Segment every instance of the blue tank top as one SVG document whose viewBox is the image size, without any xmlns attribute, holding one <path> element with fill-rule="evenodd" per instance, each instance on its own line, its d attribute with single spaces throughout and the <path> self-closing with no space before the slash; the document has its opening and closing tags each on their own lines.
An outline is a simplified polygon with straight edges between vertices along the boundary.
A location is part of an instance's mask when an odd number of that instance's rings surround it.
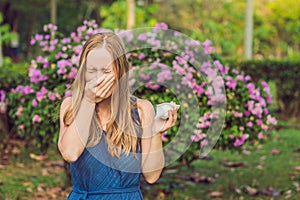
<svg viewBox="0 0 300 200">
<path fill-rule="evenodd" d="M 87 147 L 76 161 L 70 164 L 70 172 L 73 185 L 72 190 L 67 199 L 70 200 L 83 200 L 81 199 L 98 200 L 102 199 L 109 200 L 120 200 L 118 199 L 127 200 L 144 200 L 140 188 L 141 164 L 141 150 L 137 147 L 137 159 L 133 156 L 132 152 L 127 156 L 122 152 L 119 158 L 111 156 L 107 149 L 105 132 L 103 129 L 101 139 L 99 143 L 92 147 Z M 132 108 L 132 117 L 140 123 L 140 120 L 137 108 Z M 136 98 L 130 98 L 134 100 L 136 104 Z M 141 131 L 137 134 L 140 135 Z"/>
</svg>

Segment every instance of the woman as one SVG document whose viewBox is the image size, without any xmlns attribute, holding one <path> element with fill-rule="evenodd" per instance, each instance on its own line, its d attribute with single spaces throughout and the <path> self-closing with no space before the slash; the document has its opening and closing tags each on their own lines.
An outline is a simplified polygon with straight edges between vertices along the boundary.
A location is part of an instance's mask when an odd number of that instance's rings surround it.
<svg viewBox="0 0 300 200">
<path fill-rule="evenodd" d="M 148 183 L 155 183 L 160 176 L 164 165 L 164 158 L 162 146 L 161 133 L 175 125 L 177 118 L 177 110 L 170 110 L 168 120 L 155 119 L 155 112 L 151 103 L 147 100 L 139 99 L 131 95 L 128 79 L 129 65 L 122 42 L 113 32 L 95 34 L 84 44 L 79 63 L 79 68 L 77 76 L 72 85 L 72 96 L 64 99 L 60 108 L 60 130 L 58 142 L 58 147 L 63 158 L 70 163 L 70 169 L 73 187 L 67 199 L 143 199 L 140 189 L 139 181 L 141 173 Z"/>
</svg>

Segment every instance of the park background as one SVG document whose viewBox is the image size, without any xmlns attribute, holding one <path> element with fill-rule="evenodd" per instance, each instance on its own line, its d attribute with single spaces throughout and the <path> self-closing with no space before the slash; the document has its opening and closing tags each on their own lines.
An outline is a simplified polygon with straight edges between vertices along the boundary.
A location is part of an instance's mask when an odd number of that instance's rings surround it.
<svg viewBox="0 0 300 200">
<path fill-rule="evenodd" d="M 61 62 L 71 58 L 84 38 L 78 35 L 89 35 L 88 30 L 98 27 L 115 31 L 146 27 L 155 27 L 157 31 L 168 28 L 183 33 L 196 40 L 200 41 L 207 54 L 211 56 L 226 80 L 227 113 L 225 125 L 217 145 L 209 155 L 201 159 L 197 157 L 199 145 L 205 145 L 205 124 L 198 125 L 204 131 L 195 133 L 192 146 L 174 165 L 166 168 L 158 182 L 151 186 L 142 179 L 141 186 L 145 199 L 300 199 L 300 134 L 299 127 L 300 94 L 299 79 L 300 35 L 300 0 L 179 0 L 175 1 L 167 0 L 121 0 L 117 1 L 103 0 L 70 1 L 54 0 L 0 0 L 0 112 L 0 199 L 66 199 L 71 187 L 67 164 L 62 159 L 57 149 L 56 142 L 58 128 L 54 114 L 58 103 L 74 78 L 77 65 Z M 156 60 L 163 66 L 179 67 L 181 63 L 178 57 L 158 51 L 154 53 L 149 50 L 143 50 L 130 53 L 130 63 L 137 66 Z M 139 88 L 137 95 L 150 99 L 153 104 L 176 99 L 170 91 L 166 92 L 165 88 L 157 88 L 153 83 L 146 87 Z M 206 108 L 208 100 L 203 92 L 198 91 L 203 79 L 194 77 L 199 83 L 197 89 L 201 106 Z M 171 129 L 162 139 L 166 143 L 172 139 L 178 130 L 178 126 Z M 241 102 L 246 103 L 250 100 L 261 103 L 252 112 L 248 104 L 244 106 Z M 262 97 L 253 98 L 253 91 L 257 91 Z M 71 45 L 65 53 L 62 47 L 66 44 Z M 66 54 L 65 58 L 57 55 L 60 51 Z M 209 111 L 208 105 L 202 115 Z M 155 37 L 159 41 L 159 33 Z M 201 120 L 209 121 L 208 117 Z M 256 115 L 256 111 L 263 116 Z"/>
</svg>

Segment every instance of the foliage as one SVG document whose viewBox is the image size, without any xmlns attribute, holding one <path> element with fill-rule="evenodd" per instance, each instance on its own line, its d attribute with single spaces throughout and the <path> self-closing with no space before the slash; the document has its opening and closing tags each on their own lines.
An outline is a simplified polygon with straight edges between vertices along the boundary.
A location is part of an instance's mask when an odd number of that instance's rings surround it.
<svg viewBox="0 0 300 200">
<path fill-rule="evenodd" d="M 35 33 L 40 31 L 43 27 L 43 25 L 49 23 L 51 10 L 51 1 L 37 0 L 28 0 L 24 1 L 12 0 L 0 0 L 0 8 L 6 16 L 5 21 L 13 27 L 14 26 L 18 29 L 20 37 L 20 48 L 22 52 L 26 55 L 25 60 L 29 55 L 29 57 L 38 56 L 36 52 L 32 51 L 31 47 L 33 47 L 29 44 L 31 36 Z M 96 19 L 100 24 L 101 20 L 98 11 L 99 6 L 105 4 L 110 4 L 113 0 L 96 0 L 74 1 L 57 1 L 57 15 L 56 19 L 57 19 L 56 25 L 60 27 L 60 32 L 65 34 L 69 34 L 73 30 L 75 30 L 78 25 L 81 24 L 84 19 Z M 19 23 L 14 24 L 16 20 Z"/>
<path fill-rule="evenodd" d="M 299 45 L 296 41 L 300 40 L 299 36 L 300 24 L 300 2 L 297 0 L 289 0 L 284 2 L 279 0 L 275 0 L 273 1 L 257 1 L 256 11 L 254 19 L 254 29 L 257 29 L 254 32 L 255 41 L 254 44 L 256 50 L 259 55 L 266 57 L 270 57 L 267 52 L 271 52 L 272 57 L 285 57 L 294 58 L 299 57 Z"/>
<path fill-rule="evenodd" d="M 50 24 L 44 26 L 44 33 L 35 35 L 32 39 L 31 44 L 38 44 L 42 50 L 43 54 L 32 60 L 31 64 L 28 70 L 29 82 L 12 89 L 8 96 L 10 101 L 9 116 L 13 118 L 18 128 L 18 134 L 30 139 L 35 138 L 35 143 L 45 150 L 51 142 L 57 142 L 59 128 L 58 117 L 58 108 L 62 97 L 70 95 L 69 87 L 71 82 L 76 76 L 79 56 L 81 52 L 83 42 L 92 34 L 101 31 L 109 31 L 98 28 L 94 21 L 85 21 L 83 26 L 78 27 L 77 31 L 66 37 L 59 33 L 56 26 Z M 158 103 L 173 100 L 177 102 L 177 98 L 171 90 L 181 93 L 180 98 L 190 98 L 195 95 L 199 101 L 200 113 L 195 110 L 188 110 L 193 106 L 185 104 L 181 108 L 181 113 L 187 110 L 187 114 L 179 116 L 179 119 L 194 119 L 199 122 L 194 127 L 186 123 L 181 125 L 188 134 L 181 137 L 193 142 L 187 153 L 183 155 L 182 160 L 191 160 L 198 152 L 199 144 L 203 147 L 207 144 L 206 133 L 216 115 L 210 108 L 226 97 L 221 95 L 215 96 L 210 85 L 211 80 L 205 80 L 204 74 L 200 74 L 192 67 L 195 60 L 195 48 L 201 44 L 206 55 L 212 54 L 214 50 L 209 40 L 202 43 L 192 40 L 181 41 L 178 32 L 174 36 L 176 42 L 171 42 L 173 48 L 181 48 L 177 45 L 183 44 L 185 51 L 178 55 L 157 50 L 143 49 L 127 53 L 134 73 L 139 66 L 151 64 L 149 68 L 140 68 L 145 74 L 133 73 L 132 81 L 143 79 L 146 83 L 144 88 L 140 88 L 136 91 L 142 98 L 149 99 L 154 105 Z M 250 82 L 250 77 L 234 68 L 225 67 L 217 60 L 202 63 L 202 72 L 216 78 L 216 74 L 224 80 L 228 107 L 226 120 L 223 132 L 217 146 L 224 148 L 238 149 L 249 141 L 251 143 L 266 139 L 266 132 L 276 121 L 268 112 L 267 106 L 271 100 L 268 86 L 265 82 L 257 86 Z M 166 24 L 159 23 L 154 28 L 151 36 L 142 32 L 137 36 L 138 41 L 159 45 L 164 40 L 162 31 L 168 28 Z M 166 144 L 174 138 L 179 127 L 174 127 L 162 136 Z M 158 83 L 163 84 L 168 81 L 178 83 L 175 88 L 163 88 Z M 125 34 L 129 43 L 134 37 Z M 215 65 L 215 72 L 207 67 Z M 52 39 L 50 35 L 56 35 Z M 196 117 L 200 114 L 200 118 Z"/>
<path fill-rule="evenodd" d="M 231 1 L 213 0 L 179 0 L 177 1 L 166 1 L 160 2 L 160 6 L 158 10 L 155 14 L 157 21 L 162 21 L 170 25 L 172 29 L 181 31 L 197 40 L 203 41 L 209 38 L 216 46 L 217 53 L 223 57 L 235 59 L 243 59 L 243 47 L 246 1 L 242 0 Z M 299 44 L 295 41 L 299 41 L 299 25 L 300 19 L 299 10 L 300 6 L 298 0 L 289 0 L 285 1 L 277 0 L 272 1 L 266 0 L 254 1 L 254 8 L 253 51 L 254 58 L 259 58 L 263 57 L 267 58 L 278 57 L 299 57 Z"/>
<path fill-rule="evenodd" d="M 16 36 L 16 34 L 12 32 L 10 32 L 10 28 L 8 24 L 3 24 L 2 25 L 3 20 L 3 16 L 1 12 L 0 13 L 0 24 L 2 24 L 0 27 L 0 42 L 1 46 L 3 44 L 8 44 L 6 45 L 10 44 L 10 43 Z"/>
<path fill-rule="evenodd" d="M 6 91 L 7 92 L 12 88 L 13 88 L 28 81 L 28 79 L 26 75 L 27 73 L 27 68 L 28 64 L 26 63 L 12 63 L 11 59 L 9 57 L 5 57 L 4 60 L 3 66 L 1 67 L 0 68 L 0 88 Z"/>
<path fill-rule="evenodd" d="M 238 66 L 244 71 L 252 76 L 255 82 L 258 82 L 262 80 L 270 81 L 274 81 L 276 85 L 277 100 L 277 104 L 278 110 L 282 118 L 286 119 L 287 118 L 298 118 L 300 114 L 299 110 L 300 106 L 300 92 L 298 82 L 300 76 L 299 71 L 300 62 L 297 60 L 288 60 L 286 59 L 282 60 L 269 59 L 265 60 L 252 60 L 240 62 L 236 62 L 230 61 L 231 64 Z"/>
<path fill-rule="evenodd" d="M 102 22 L 101 27 L 106 28 L 113 30 L 116 28 L 119 29 L 124 29 L 126 28 L 127 18 L 127 11 L 128 13 L 127 5 L 127 1 L 125 0 L 118 0 L 120 1 L 116 1 L 110 5 L 103 5 L 99 8 L 101 16 L 104 17 L 104 21 Z M 138 27 L 143 27 L 154 26 L 156 23 L 156 19 L 150 16 L 157 10 L 157 4 L 153 4 L 146 7 L 142 7 L 138 5 L 135 5 L 135 26 Z"/>
</svg>

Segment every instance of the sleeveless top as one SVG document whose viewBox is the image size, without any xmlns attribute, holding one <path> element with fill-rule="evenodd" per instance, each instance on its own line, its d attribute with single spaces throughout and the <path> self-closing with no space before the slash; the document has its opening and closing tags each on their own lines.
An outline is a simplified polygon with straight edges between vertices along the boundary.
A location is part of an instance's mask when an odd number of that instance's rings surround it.
<svg viewBox="0 0 300 200">
<path fill-rule="evenodd" d="M 144 200 L 140 188 L 141 164 L 141 150 L 137 148 L 137 159 L 133 155 L 131 151 L 127 157 L 122 151 L 120 158 L 112 157 L 109 153 L 105 142 L 106 138 L 105 132 L 103 129 L 101 139 L 99 143 L 92 147 L 86 147 L 78 159 L 74 162 L 70 163 L 70 172 L 73 185 L 72 190 L 67 199 L 70 200 L 82 200 L 86 199 L 91 200 L 120 200 L 118 199 L 127 200 Z M 140 122 L 137 106 L 131 110 L 133 120 Z M 131 100 L 132 100 L 136 103 L 136 98 L 132 96 Z M 137 146 L 141 142 L 138 139 Z M 138 136 L 142 132 L 137 132 Z"/>
</svg>

